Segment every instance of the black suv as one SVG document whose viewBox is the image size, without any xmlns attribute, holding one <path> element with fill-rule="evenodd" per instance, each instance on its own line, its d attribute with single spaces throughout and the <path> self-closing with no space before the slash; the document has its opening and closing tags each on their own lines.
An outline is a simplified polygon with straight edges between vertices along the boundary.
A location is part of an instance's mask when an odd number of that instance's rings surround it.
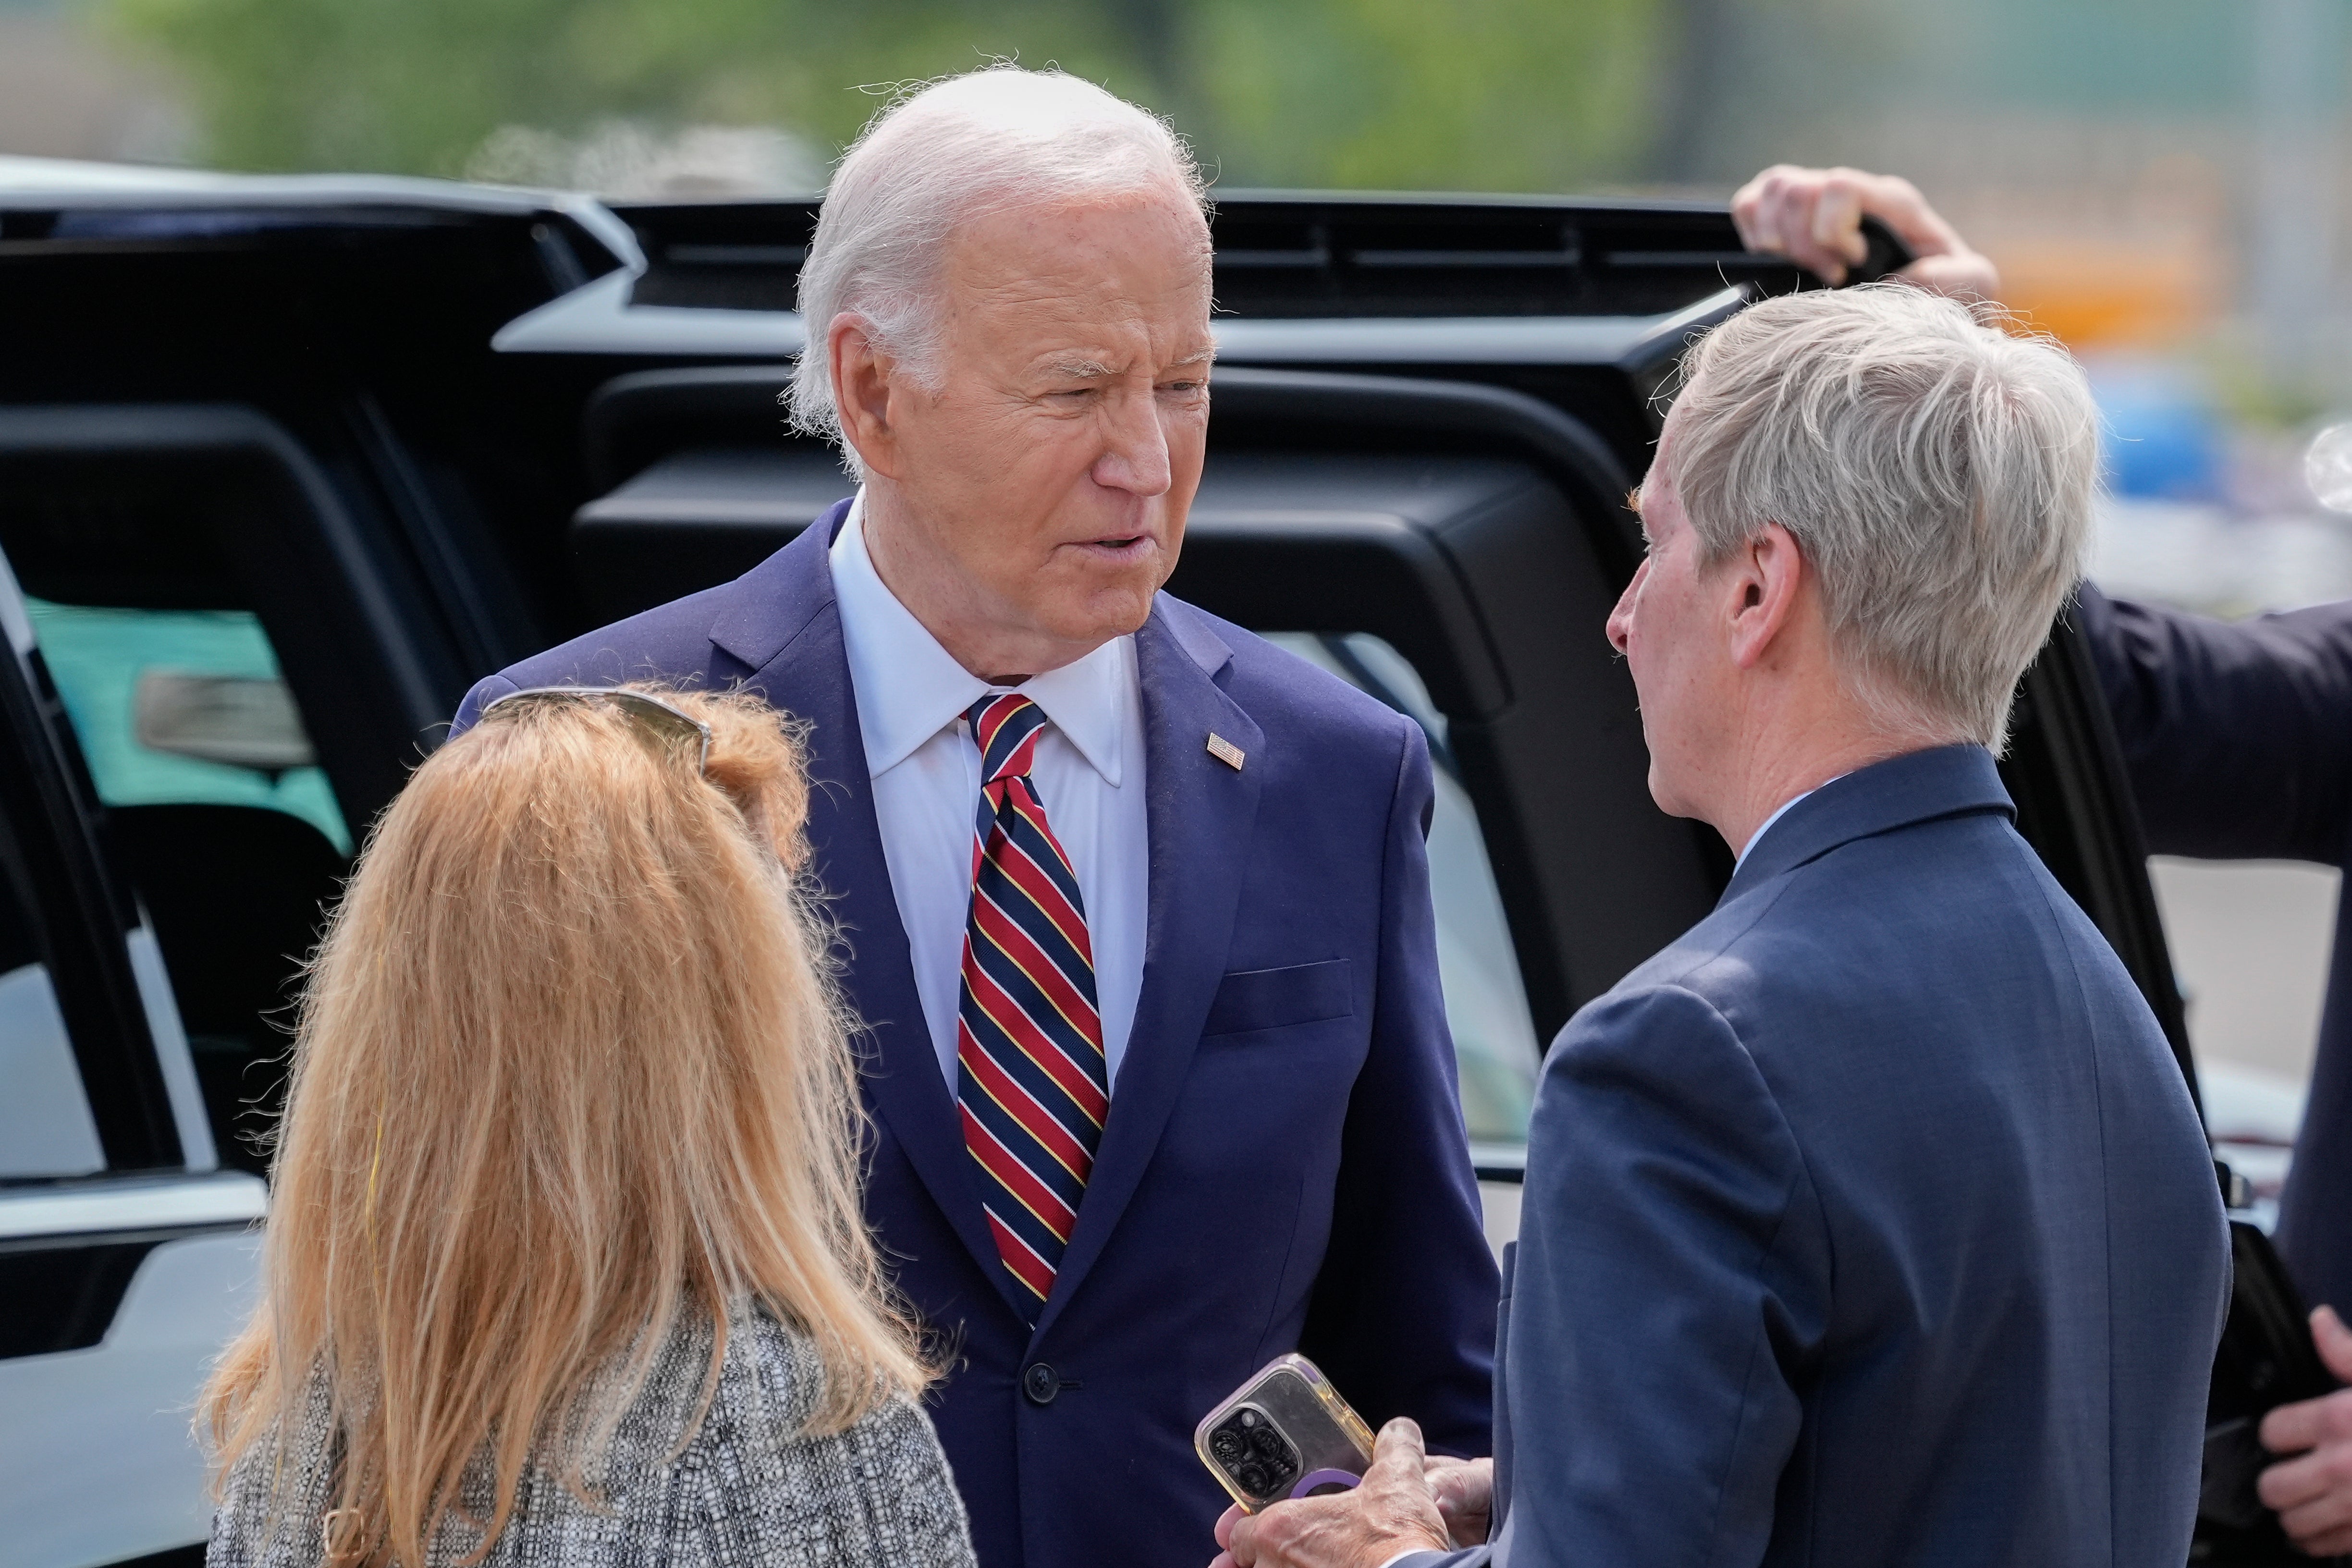
<svg viewBox="0 0 2352 1568">
<path fill-rule="evenodd" d="M 478 676 L 588 627 L 740 574 L 850 489 L 833 456 L 784 432 L 777 396 L 803 339 L 792 292 L 816 209 L 810 202 L 635 206 L 425 182 L 97 173 L 22 163 L 0 165 L 0 1535 L 27 1565 L 194 1560 L 206 1519 L 185 1412 L 203 1366 L 249 1302 L 268 1110 L 281 1089 L 289 981 L 359 838 Z M 1731 865 L 1711 831 L 1656 811 L 1631 684 L 1601 629 L 1641 550 L 1623 497 L 1648 464 L 1663 387 L 1690 332 L 1806 277 L 1741 249 L 1724 212 L 1685 204 L 1223 195 L 1214 217 L 1219 344 L 1209 460 L 1172 592 L 1270 636 L 1420 721 L 1440 770 L 1431 855 L 1448 1005 L 1492 1230 L 1507 1236 L 1540 1047 L 1574 1010 L 1709 910 Z M 2125 958 L 2189 1070 L 2180 1007 L 2113 744 L 2080 650 L 2063 629 L 2025 682 L 2008 774 L 2024 832 Z"/>
</svg>

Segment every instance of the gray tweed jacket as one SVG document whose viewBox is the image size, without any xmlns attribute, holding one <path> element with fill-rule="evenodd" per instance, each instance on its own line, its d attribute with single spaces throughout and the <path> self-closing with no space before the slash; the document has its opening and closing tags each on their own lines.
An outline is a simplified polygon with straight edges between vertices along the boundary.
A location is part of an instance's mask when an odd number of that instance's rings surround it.
<svg viewBox="0 0 2352 1568">
<path fill-rule="evenodd" d="M 730 1314 L 730 1343 L 712 1405 L 695 1437 L 673 1456 L 703 1386 L 713 1334 L 707 1320 L 684 1326 L 671 1338 L 609 1448 L 586 1472 L 600 1504 L 584 1503 L 548 1470 L 527 1467 L 512 1519 L 484 1561 L 488 1568 L 973 1568 L 966 1517 L 930 1422 L 914 1403 L 898 1398 L 837 1436 L 799 1436 L 823 1378 L 813 1345 L 764 1313 L 747 1309 Z M 205 1559 L 210 1568 L 308 1568 L 320 1563 L 335 1447 L 321 1382 L 291 1443 L 258 1442 L 230 1470 Z M 426 1568 L 456 1563 L 476 1544 L 472 1533 L 452 1521 L 435 1542 Z M 488 1511 L 488 1476 L 469 1477 L 464 1500 L 468 1510 Z"/>
</svg>

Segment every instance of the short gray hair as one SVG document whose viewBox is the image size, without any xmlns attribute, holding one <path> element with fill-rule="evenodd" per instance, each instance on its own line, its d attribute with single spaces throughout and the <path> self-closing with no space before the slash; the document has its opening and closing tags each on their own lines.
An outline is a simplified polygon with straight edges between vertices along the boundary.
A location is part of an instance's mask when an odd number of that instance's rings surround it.
<svg viewBox="0 0 2352 1568">
<path fill-rule="evenodd" d="M 1685 353 L 1670 460 L 1671 479 L 1707 561 L 1719 561 L 1772 521 L 1786 527 L 1818 574 L 1832 639 L 1859 693 L 1891 727 L 2003 748 L 2013 690 L 2081 574 L 2099 469 L 2099 416 L 2082 369 L 2053 339 L 2003 331 L 1991 309 L 1973 309 L 1902 282 L 1788 295 L 1758 304 L 1716 328 Z"/>
<path fill-rule="evenodd" d="M 808 338 L 788 392 L 794 426 L 835 443 L 854 468 L 856 460 L 842 434 L 825 346 L 831 322 L 845 312 L 863 317 L 870 339 L 935 386 L 941 309 L 935 283 L 949 240 L 961 226 L 1004 209 L 1163 191 L 1202 208 L 1206 186 L 1188 148 L 1163 120 L 1077 77 L 1002 63 L 923 85 L 883 109 L 851 145 L 832 179 L 798 282 L 798 302 Z"/>
</svg>

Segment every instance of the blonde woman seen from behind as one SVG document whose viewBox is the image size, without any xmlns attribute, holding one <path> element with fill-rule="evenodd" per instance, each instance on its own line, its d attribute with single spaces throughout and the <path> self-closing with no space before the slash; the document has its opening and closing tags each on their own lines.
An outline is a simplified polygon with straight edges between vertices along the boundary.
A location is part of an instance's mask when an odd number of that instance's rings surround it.
<svg viewBox="0 0 2352 1568">
<path fill-rule="evenodd" d="M 378 826 L 310 973 L 276 1170 L 261 1307 L 216 1370 L 203 1408 L 225 1475 L 208 1562 L 229 1565 L 744 1563 L 968 1568 L 966 1521 L 931 1426 L 913 1400 L 929 1380 L 909 1324 L 891 1307 L 858 1205 L 855 1070 L 845 1023 L 827 984 L 818 924 L 795 881 L 807 785 L 780 715 L 751 698 L 653 691 L 518 693 L 425 762 Z"/>
</svg>

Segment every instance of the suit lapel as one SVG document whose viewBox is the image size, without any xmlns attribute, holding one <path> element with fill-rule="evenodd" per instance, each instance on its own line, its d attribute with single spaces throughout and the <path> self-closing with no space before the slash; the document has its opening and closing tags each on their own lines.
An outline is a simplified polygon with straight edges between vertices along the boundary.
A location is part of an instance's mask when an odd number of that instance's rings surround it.
<svg viewBox="0 0 2352 1568">
<path fill-rule="evenodd" d="M 877 1117 L 887 1121 L 931 1196 L 1010 1304 L 1012 1288 L 985 1225 L 951 1097 L 945 1089 L 923 1014 L 878 829 L 826 552 L 846 508 L 845 502 L 740 582 L 745 591 L 712 627 L 711 639 L 755 669 L 744 684 L 811 725 L 807 744 L 811 785 L 807 830 L 815 874 L 852 956 L 842 979 L 845 998 L 867 1027 L 861 1047 L 861 1078 Z"/>
<path fill-rule="evenodd" d="M 1110 1111 L 1073 1233 L 1036 1330 L 1045 1331 L 1097 1259 L 1146 1169 L 1182 1086 L 1213 996 L 1224 972 L 1242 881 L 1236 870 L 1254 829 L 1261 773 L 1227 766 L 1205 749 L 1213 731 L 1254 758 L 1265 744 L 1261 731 L 1213 680 L 1231 653 L 1201 626 L 1172 619 L 1188 612 L 1163 599 L 1136 638 L 1145 739 L 1148 831 L 1148 911 L 1145 963 L 1133 1026 L 1111 1097 Z"/>
</svg>

